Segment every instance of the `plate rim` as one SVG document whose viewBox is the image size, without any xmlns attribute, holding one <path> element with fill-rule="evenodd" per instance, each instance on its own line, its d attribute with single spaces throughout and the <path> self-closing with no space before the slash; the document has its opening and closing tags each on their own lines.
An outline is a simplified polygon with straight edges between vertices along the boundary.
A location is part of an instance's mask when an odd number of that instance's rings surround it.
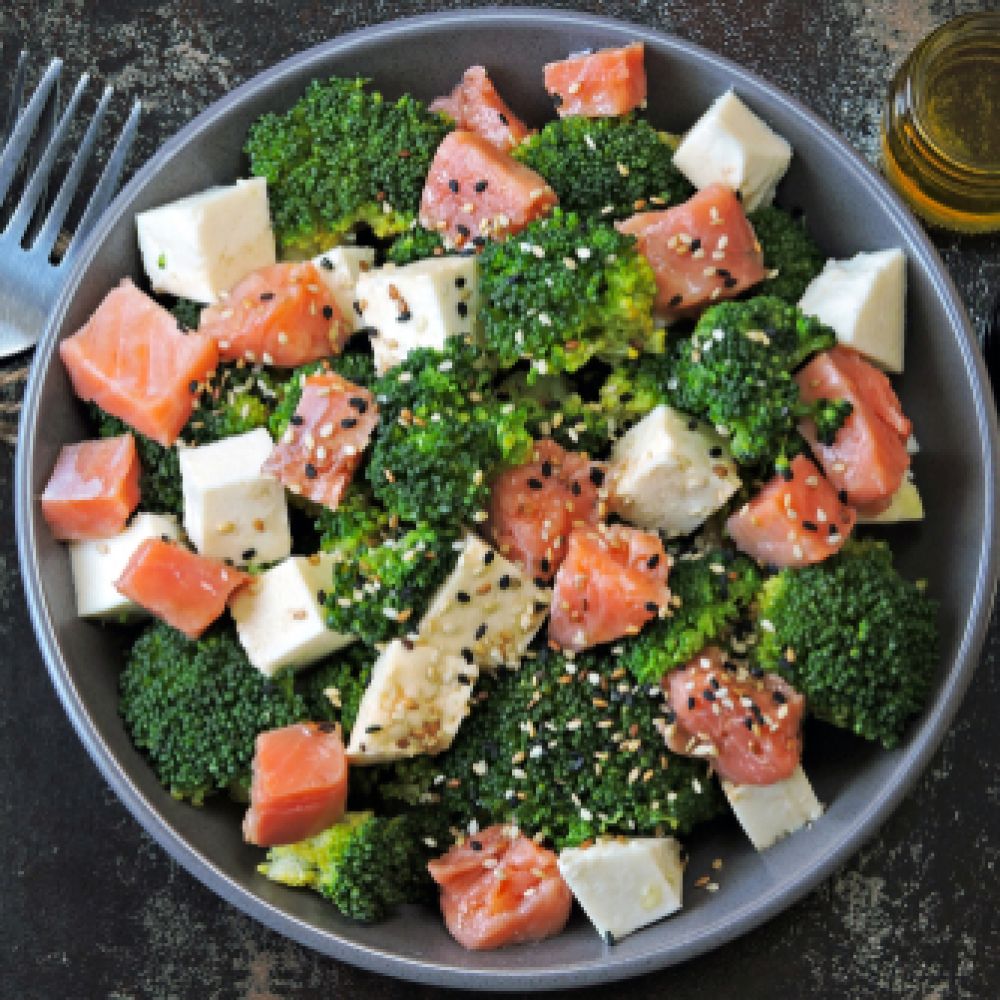
<svg viewBox="0 0 1000 1000">
<path fill-rule="evenodd" d="M 974 673 L 987 630 L 1000 560 L 997 536 L 1000 507 L 996 476 L 1000 451 L 995 408 L 973 330 L 957 290 L 933 244 L 896 193 L 842 136 L 800 101 L 760 75 L 707 48 L 673 34 L 621 19 L 576 11 L 525 7 L 470 8 L 404 17 L 355 29 L 298 52 L 259 72 L 216 101 L 156 149 L 114 200 L 86 241 L 51 312 L 34 358 L 24 397 L 15 466 L 16 536 L 24 591 L 35 635 L 60 702 L 94 763 L 129 812 L 171 857 L 212 891 L 250 917 L 316 951 L 378 973 L 428 984 L 496 990 L 562 989 L 618 981 L 689 960 L 747 933 L 799 900 L 853 856 L 891 814 L 919 778 L 947 732 Z M 850 171 L 885 208 L 920 256 L 956 341 L 978 420 L 985 482 L 985 526 L 973 597 L 955 658 L 943 680 L 939 700 L 929 707 L 894 770 L 895 780 L 847 825 L 838 843 L 794 881 L 729 912 L 695 937 L 659 950 L 615 961 L 612 949 L 600 959 L 571 966 L 472 969 L 399 955 L 384 949 L 347 940 L 319 928 L 246 891 L 173 829 L 127 774 L 97 730 L 71 678 L 46 607 L 36 546 L 37 504 L 31 485 L 41 385 L 55 353 L 57 329 L 70 301 L 122 207 L 187 143 L 255 90 L 377 38 L 446 26 L 472 18 L 482 22 L 555 22 L 622 34 L 706 61 L 725 71 L 736 85 L 748 81 L 799 117 L 837 158 L 836 168 Z"/>
</svg>

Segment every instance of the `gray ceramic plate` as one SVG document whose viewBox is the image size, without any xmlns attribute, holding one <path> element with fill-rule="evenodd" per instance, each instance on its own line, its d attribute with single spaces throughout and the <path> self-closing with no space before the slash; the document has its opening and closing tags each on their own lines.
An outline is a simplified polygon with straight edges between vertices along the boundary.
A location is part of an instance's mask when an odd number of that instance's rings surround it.
<svg viewBox="0 0 1000 1000">
<path fill-rule="evenodd" d="M 323 952 L 377 971 L 427 982 L 490 989 L 531 990 L 606 982 L 670 965 L 723 944 L 791 904 L 856 851 L 910 788 L 944 735 L 974 670 L 987 622 L 997 565 L 997 428 L 970 326 L 941 262 L 918 226 L 887 187 L 836 135 L 792 99 L 744 70 L 690 43 L 634 26 L 574 14 L 513 9 L 440 15 L 387 24 L 340 38 L 288 60 L 244 85 L 201 115 L 146 163 L 96 229 L 40 344 L 25 402 L 17 470 L 18 531 L 24 583 L 42 650 L 66 711 L 101 771 L 137 819 L 179 862 L 219 894 L 269 926 Z M 465 953 L 448 937 L 436 913 L 412 908 L 382 925 L 367 928 L 347 922 L 318 897 L 268 883 L 253 871 L 260 853 L 241 844 L 237 810 L 221 804 L 197 810 L 171 800 L 130 745 L 116 714 L 116 668 L 121 652 L 115 634 L 76 619 L 66 551 L 51 539 L 39 514 L 38 498 L 61 444 L 87 436 L 88 429 L 54 350 L 59 340 L 77 328 L 122 275 L 140 275 L 133 221 L 136 212 L 239 175 L 245 129 L 261 112 L 286 108 L 312 78 L 332 73 L 370 75 L 389 96 L 409 90 L 426 99 L 444 91 L 474 62 L 485 63 L 514 107 L 536 124 L 552 113 L 541 87 L 541 64 L 575 50 L 621 44 L 636 38 L 647 43 L 650 115 L 661 127 L 680 132 L 730 85 L 796 148 L 793 165 L 781 188 L 781 202 L 806 208 L 814 233 L 829 256 L 900 245 L 909 258 L 907 371 L 900 392 L 923 446 L 915 467 L 929 513 L 925 525 L 893 529 L 894 545 L 904 572 L 927 576 L 942 603 L 943 659 L 931 707 L 912 725 L 905 745 L 891 753 L 820 732 L 812 737 L 804 764 L 828 810 L 821 823 L 756 856 L 732 822 L 721 822 L 693 838 L 684 912 L 608 948 L 578 915 L 564 935 L 540 945 L 484 954 Z M 717 856 L 726 858 L 721 891 L 711 895 L 690 885 Z"/>
</svg>

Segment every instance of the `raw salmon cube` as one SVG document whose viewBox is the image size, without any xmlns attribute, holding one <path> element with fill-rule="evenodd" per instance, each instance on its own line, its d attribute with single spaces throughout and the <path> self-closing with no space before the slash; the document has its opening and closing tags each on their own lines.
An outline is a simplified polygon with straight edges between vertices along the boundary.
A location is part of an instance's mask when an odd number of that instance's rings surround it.
<svg viewBox="0 0 1000 1000">
<path fill-rule="evenodd" d="M 514 113 L 499 94 L 483 66 L 477 65 L 468 68 L 450 95 L 438 98 L 430 105 L 430 110 L 443 113 L 452 118 L 458 128 L 476 133 L 502 150 L 508 151 L 519 144 L 529 133 L 528 128 Z"/>
<path fill-rule="evenodd" d="M 251 804 L 244 818 L 243 833 L 245 841 L 264 847 L 293 843 L 316 835 L 343 819 L 346 804 L 348 768 L 343 744 L 338 727 L 328 723 L 300 723 L 258 734 L 252 767 Z"/>
<path fill-rule="evenodd" d="M 284 435 L 261 468 L 262 474 L 274 476 L 292 492 L 332 509 L 336 508 L 360 461 L 378 421 L 378 409 L 371 392 L 331 372 L 322 372 L 306 376 L 298 407 Z"/>
<path fill-rule="evenodd" d="M 106 412 L 123 420 L 137 431 L 167 447 L 173 444 L 192 412 L 195 398 L 194 387 L 214 372 L 219 358 L 213 339 L 199 334 L 182 334 L 174 317 L 126 278 L 102 302 L 83 328 L 60 344 L 60 354 L 78 397 L 95 403 Z"/>
<path fill-rule="evenodd" d="M 647 90 L 643 43 L 634 43 L 625 47 L 603 49 L 596 52 L 570 56 L 564 60 L 547 64 L 544 68 L 544 83 L 546 91 L 555 98 L 558 114 L 562 117 L 572 116 L 599 117 L 619 116 L 645 105 Z"/>
<path fill-rule="evenodd" d="M 336 299 L 312 261 L 280 263 L 261 268 L 246 276 L 225 296 L 202 312 L 198 331 L 213 338 L 223 361 L 245 360 L 283 367 L 296 367 L 339 352 L 352 331 L 353 324 L 345 322 Z"/>
<path fill-rule="evenodd" d="M 133 435 L 126 434 L 122 436 L 64 446 L 60 451 L 55 468 L 41 497 L 42 512 L 55 537 L 61 540 L 105 539 L 121 533 L 140 500 L 140 465 Z"/>
<path fill-rule="evenodd" d="M 440 232 L 447 243 L 459 247 L 488 238 L 501 239 L 520 231 L 530 222 L 545 215 L 558 200 L 554 191 L 539 174 L 517 161 L 485 139 L 471 132 L 458 130 L 447 135 L 438 148 L 428 174 L 420 205 L 420 223 L 424 228 Z"/>
<path fill-rule="evenodd" d="M 227 565 L 220 560 L 200 556 L 177 544 L 157 538 L 144 541 L 136 550 L 116 584 L 117 589 L 128 598 L 192 639 L 198 638 L 223 612 L 231 593 L 252 579 L 250 575 Z"/>
</svg>

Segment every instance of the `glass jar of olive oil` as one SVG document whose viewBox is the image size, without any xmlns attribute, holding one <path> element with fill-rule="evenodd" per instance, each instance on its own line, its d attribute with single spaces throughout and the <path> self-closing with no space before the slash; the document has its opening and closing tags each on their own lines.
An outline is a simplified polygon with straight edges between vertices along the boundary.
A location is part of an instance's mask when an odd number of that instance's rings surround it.
<svg viewBox="0 0 1000 1000">
<path fill-rule="evenodd" d="M 893 81 L 882 119 L 883 167 L 888 178 L 921 217 L 931 223 L 964 232 L 980 233 L 1000 230 L 1000 12 L 961 16 L 940 27 L 919 43 L 900 68 Z"/>
</svg>

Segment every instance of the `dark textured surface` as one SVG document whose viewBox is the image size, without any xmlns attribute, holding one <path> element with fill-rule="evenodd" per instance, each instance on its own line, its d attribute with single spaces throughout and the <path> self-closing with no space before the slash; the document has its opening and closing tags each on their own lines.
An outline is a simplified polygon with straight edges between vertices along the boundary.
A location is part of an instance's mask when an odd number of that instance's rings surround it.
<svg viewBox="0 0 1000 1000">
<path fill-rule="evenodd" d="M 110 794 L 83 751 L 54 698 L 31 635 L 18 587 L 10 508 L 11 454 L 0 445 L 0 640 L 9 691 L 0 704 L 0 765 L 3 775 L 0 833 L 7 848 L 0 897 L 4 942 L 0 964 L 0 997 L 189 997 L 432 996 L 435 991 L 398 984 L 336 964 L 281 939 L 223 904 L 165 857 Z M 994 720 L 1000 685 L 996 674 L 1000 632 L 996 618 L 976 683 L 945 744 L 908 800 L 858 858 L 804 902 L 720 954 L 594 995 L 700 997 L 763 996 L 991 998 L 1000 995 L 1000 924 L 996 917 L 1000 847 L 1000 742 Z M 86 2 L 51 4 L 7 0 L 0 12 L 0 88 L 17 48 L 27 44 L 39 58 L 62 53 L 71 76 L 84 69 L 147 103 L 135 164 L 208 102 L 265 66 L 305 45 L 394 15 L 455 7 L 460 4 L 261 2 L 197 3 Z M 879 100 L 889 73 L 920 36 L 950 15 L 982 4 L 822 2 L 753 4 L 725 3 L 574 3 L 573 7 L 617 14 L 676 32 L 736 59 L 798 96 L 874 158 Z M 1000 238 L 935 238 L 979 328 L 990 292 L 1000 285 Z"/>
</svg>

